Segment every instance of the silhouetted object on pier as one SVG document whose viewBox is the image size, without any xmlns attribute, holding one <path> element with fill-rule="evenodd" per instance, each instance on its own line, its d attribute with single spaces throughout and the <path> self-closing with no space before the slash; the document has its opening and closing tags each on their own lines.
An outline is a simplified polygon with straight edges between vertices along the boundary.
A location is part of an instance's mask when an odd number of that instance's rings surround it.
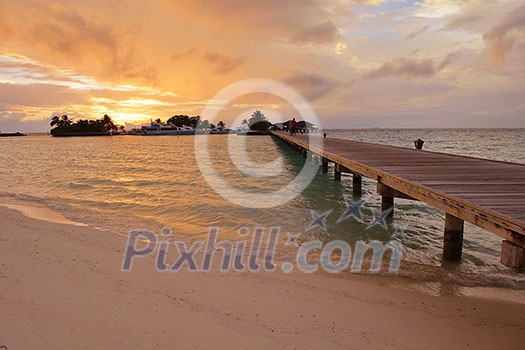
<svg viewBox="0 0 525 350">
<path fill-rule="evenodd" d="M 414 143 L 415 149 L 420 150 L 424 149 L 423 148 L 424 142 L 422 139 L 418 138 L 417 140 L 414 140 Z"/>
</svg>

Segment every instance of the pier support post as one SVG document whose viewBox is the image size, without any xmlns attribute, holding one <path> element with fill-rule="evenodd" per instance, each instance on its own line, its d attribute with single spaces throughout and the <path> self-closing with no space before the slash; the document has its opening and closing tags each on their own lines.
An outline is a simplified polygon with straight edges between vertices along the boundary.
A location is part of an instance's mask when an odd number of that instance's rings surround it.
<svg viewBox="0 0 525 350">
<path fill-rule="evenodd" d="M 357 196 L 360 197 L 362 194 L 362 176 L 355 173 L 353 173 L 352 186 L 352 187 L 353 196 Z"/>
<path fill-rule="evenodd" d="M 391 209 L 391 210 L 388 215 L 388 217 L 389 217 L 393 216 L 394 210 L 394 197 L 388 196 L 382 196 L 381 207 L 381 211 L 385 211 L 389 209 Z"/>
<path fill-rule="evenodd" d="M 501 255 L 500 260 L 502 264 L 508 267 L 517 272 L 518 271 L 525 268 L 525 248 L 517 245 L 515 243 L 505 240 L 502 243 Z"/>
<path fill-rule="evenodd" d="M 463 238 L 464 225 L 464 221 L 446 212 L 445 221 L 444 239 L 443 250 L 443 259 L 448 260 L 459 260 L 462 254 Z"/>
<path fill-rule="evenodd" d="M 323 157 L 322 158 L 322 171 L 323 173 L 327 173 L 328 171 L 328 162 L 327 158 Z"/>
<path fill-rule="evenodd" d="M 341 173 L 340 168 L 338 164 L 335 164 L 334 169 L 334 180 L 338 180 L 337 181 L 341 180 Z"/>
</svg>

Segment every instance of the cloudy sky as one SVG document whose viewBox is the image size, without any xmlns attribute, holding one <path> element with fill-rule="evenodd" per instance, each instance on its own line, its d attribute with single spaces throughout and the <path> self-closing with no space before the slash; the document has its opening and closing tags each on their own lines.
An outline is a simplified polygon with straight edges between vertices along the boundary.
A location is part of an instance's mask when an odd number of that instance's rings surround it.
<svg viewBox="0 0 525 350">
<path fill-rule="evenodd" d="M 50 117 L 55 114 L 67 114 L 73 118 L 98 118 L 107 113 L 121 123 L 142 123 L 152 118 L 167 118 L 175 114 L 198 115 L 221 89 L 242 79 L 267 78 L 287 83 L 301 93 L 313 107 L 325 128 L 396 127 L 525 127 L 525 6 L 522 0 L 350 0 L 346 1 L 282 0 L 248 1 L 225 0 L 195 1 L 163 0 L 78 0 L 56 1 L 0 0 L 0 131 L 47 131 Z M 286 118 L 293 113 L 287 103 L 276 97 L 252 94 L 229 104 L 223 115 L 227 121 L 257 108 Z"/>
</svg>

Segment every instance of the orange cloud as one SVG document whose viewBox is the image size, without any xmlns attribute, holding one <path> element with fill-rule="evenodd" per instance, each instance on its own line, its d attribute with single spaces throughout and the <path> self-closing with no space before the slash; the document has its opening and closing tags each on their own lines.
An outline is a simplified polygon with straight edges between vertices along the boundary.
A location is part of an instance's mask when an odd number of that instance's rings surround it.
<svg viewBox="0 0 525 350">
<path fill-rule="evenodd" d="M 41 3 L 21 0 L 2 4 L 3 10 L 0 14 L 0 39 L 7 44 L 14 42 L 18 45 L 22 44 L 26 52 L 38 58 L 52 58 L 55 63 L 59 63 L 66 66 L 80 68 L 86 73 L 108 78 L 114 81 L 137 80 L 151 82 L 155 80 L 157 73 L 156 69 L 147 65 L 136 51 L 133 44 L 137 38 L 137 31 L 132 28 L 117 28 L 108 20 L 90 12 L 81 13 L 71 6 L 57 3 Z"/>
<path fill-rule="evenodd" d="M 219 22 L 221 30 L 235 31 L 237 35 L 255 35 L 258 40 L 281 40 L 297 44 L 333 42 L 337 39 L 339 31 L 334 19 L 351 13 L 346 9 L 348 4 L 330 1 L 302 0 L 291 0 L 284 2 L 280 0 L 246 1 L 241 4 L 235 0 L 225 0 L 182 2 L 169 1 L 178 11 L 184 11 L 189 17 L 203 18 L 208 22 Z"/>
</svg>

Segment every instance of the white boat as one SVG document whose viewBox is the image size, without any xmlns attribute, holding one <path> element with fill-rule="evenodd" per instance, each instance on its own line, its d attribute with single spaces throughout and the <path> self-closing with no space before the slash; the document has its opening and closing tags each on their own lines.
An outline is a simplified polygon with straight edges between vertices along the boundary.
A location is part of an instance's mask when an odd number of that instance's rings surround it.
<svg viewBox="0 0 525 350">
<path fill-rule="evenodd" d="M 229 134 L 231 131 L 231 129 L 223 128 L 214 128 L 209 131 L 210 134 Z"/>
<path fill-rule="evenodd" d="M 185 126 L 180 127 L 180 126 L 165 124 L 161 123 L 151 122 L 149 126 L 142 126 L 141 131 L 143 135 L 191 135 L 195 134 L 195 129 L 191 127 Z"/>
</svg>

